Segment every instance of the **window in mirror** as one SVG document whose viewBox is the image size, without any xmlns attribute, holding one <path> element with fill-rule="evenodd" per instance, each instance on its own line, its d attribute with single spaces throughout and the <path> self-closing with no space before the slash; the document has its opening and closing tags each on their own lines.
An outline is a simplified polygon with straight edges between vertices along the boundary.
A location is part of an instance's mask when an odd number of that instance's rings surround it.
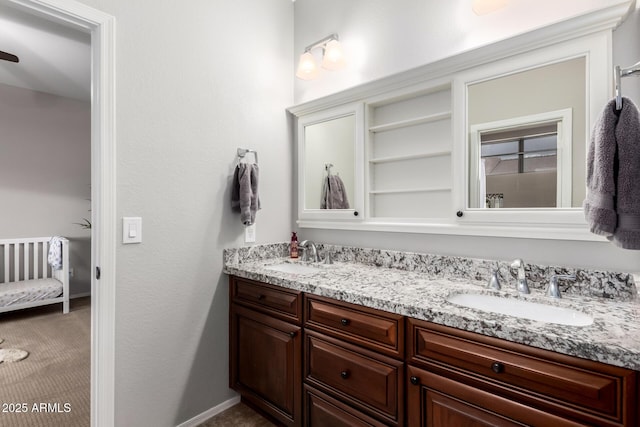
<svg viewBox="0 0 640 427">
<path fill-rule="evenodd" d="M 468 200 L 469 208 L 578 208 L 584 199 L 586 130 L 586 60 L 584 56 L 571 59 L 473 83 L 468 85 L 469 172 L 469 187 Z"/>
<path fill-rule="evenodd" d="M 571 110 L 567 109 L 559 112 L 551 112 L 540 115 L 472 126 L 471 133 L 471 166 L 469 207 L 474 208 L 541 208 L 570 207 L 571 199 Z"/>
</svg>

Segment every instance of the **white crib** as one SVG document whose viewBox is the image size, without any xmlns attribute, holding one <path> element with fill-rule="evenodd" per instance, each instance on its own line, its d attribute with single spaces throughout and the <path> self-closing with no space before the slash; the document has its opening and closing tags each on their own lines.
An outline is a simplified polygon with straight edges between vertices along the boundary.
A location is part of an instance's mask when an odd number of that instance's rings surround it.
<svg viewBox="0 0 640 427">
<path fill-rule="evenodd" d="M 69 309 L 69 240 L 62 238 L 62 268 L 54 271 L 48 264 L 49 243 L 52 237 L 41 237 L 37 238 L 9 239 L 0 239 L 0 313 L 33 307 L 63 302 L 63 313 L 68 313 Z"/>
</svg>

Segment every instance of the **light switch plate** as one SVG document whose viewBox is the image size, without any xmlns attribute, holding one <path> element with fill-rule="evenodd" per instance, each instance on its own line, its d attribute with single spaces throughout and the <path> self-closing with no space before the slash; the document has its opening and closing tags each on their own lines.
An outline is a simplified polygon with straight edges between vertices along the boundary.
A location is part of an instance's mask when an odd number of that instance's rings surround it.
<svg viewBox="0 0 640 427">
<path fill-rule="evenodd" d="M 122 240 L 123 244 L 140 243 L 142 242 L 142 232 L 141 228 L 142 222 L 142 217 L 123 217 L 123 233 Z"/>
<path fill-rule="evenodd" d="M 255 223 L 253 224 L 245 227 L 245 243 L 252 243 L 256 241 L 256 227 Z"/>
</svg>

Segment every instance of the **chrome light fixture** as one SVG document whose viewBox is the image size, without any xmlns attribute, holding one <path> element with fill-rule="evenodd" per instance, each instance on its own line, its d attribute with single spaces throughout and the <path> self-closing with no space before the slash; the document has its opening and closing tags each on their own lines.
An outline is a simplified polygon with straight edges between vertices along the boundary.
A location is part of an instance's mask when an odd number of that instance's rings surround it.
<svg viewBox="0 0 640 427">
<path fill-rule="evenodd" d="M 300 57 L 296 74 L 296 77 L 305 80 L 310 80 L 315 79 L 318 75 L 318 67 L 315 59 L 312 53 L 313 49 L 321 47 L 323 51 L 322 67 L 329 70 L 337 70 L 343 68 L 345 65 L 344 53 L 337 34 L 334 33 L 306 47 L 304 52 Z"/>
</svg>

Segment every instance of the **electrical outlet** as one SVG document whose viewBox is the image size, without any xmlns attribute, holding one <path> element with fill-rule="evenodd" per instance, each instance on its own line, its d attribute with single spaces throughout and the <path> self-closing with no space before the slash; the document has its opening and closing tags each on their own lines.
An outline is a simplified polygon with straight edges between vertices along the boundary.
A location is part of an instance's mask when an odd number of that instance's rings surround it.
<svg viewBox="0 0 640 427">
<path fill-rule="evenodd" d="M 245 227 L 245 243 L 252 243 L 256 241 L 256 225 L 255 223 L 253 224 Z"/>
</svg>

